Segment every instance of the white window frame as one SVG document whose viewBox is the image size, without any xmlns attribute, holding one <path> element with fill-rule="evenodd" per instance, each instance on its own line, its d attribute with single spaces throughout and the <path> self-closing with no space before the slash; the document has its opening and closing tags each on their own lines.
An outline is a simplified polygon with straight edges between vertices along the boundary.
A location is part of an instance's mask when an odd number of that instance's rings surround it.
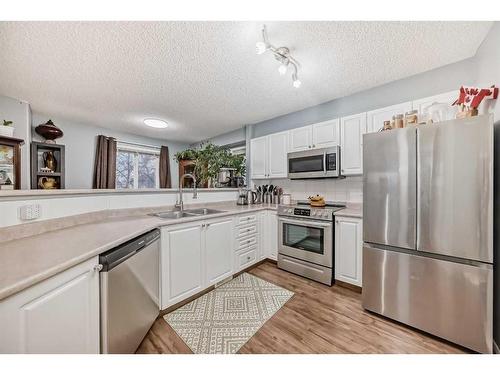
<svg viewBox="0 0 500 375">
<path fill-rule="evenodd" d="M 139 190 L 138 184 L 139 180 L 138 161 L 138 154 L 150 154 L 158 156 L 157 171 L 155 178 L 155 188 L 158 189 L 159 187 L 159 162 L 160 150 L 158 147 L 152 146 L 135 145 L 127 143 L 123 143 L 118 141 L 117 144 L 117 153 L 121 151 L 131 152 L 135 154 L 134 160 L 133 171 L 133 176 L 134 186 L 131 188 L 119 188 L 122 189 L 134 189 Z"/>
</svg>

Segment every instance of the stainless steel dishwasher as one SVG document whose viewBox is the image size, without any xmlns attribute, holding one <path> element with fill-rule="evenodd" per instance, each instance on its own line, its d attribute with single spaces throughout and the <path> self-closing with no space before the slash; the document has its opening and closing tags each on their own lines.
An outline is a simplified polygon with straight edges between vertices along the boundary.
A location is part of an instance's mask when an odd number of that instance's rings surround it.
<svg viewBox="0 0 500 375">
<path fill-rule="evenodd" d="M 134 353 L 159 314 L 159 245 L 160 231 L 155 229 L 99 256 L 102 267 L 100 275 L 101 305 L 101 353 Z"/>
</svg>

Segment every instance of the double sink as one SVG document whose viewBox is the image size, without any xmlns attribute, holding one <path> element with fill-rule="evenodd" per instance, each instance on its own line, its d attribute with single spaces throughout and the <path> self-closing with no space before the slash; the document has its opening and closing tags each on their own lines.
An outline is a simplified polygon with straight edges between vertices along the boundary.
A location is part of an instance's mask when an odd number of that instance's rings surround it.
<svg viewBox="0 0 500 375">
<path fill-rule="evenodd" d="M 182 211 L 169 211 L 154 213 L 150 215 L 165 219 L 177 219 L 189 217 L 203 216 L 213 214 L 222 213 L 226 211 L 208 208 L 198 208 L 196 209 L 186 209 Z"/>
</svg>

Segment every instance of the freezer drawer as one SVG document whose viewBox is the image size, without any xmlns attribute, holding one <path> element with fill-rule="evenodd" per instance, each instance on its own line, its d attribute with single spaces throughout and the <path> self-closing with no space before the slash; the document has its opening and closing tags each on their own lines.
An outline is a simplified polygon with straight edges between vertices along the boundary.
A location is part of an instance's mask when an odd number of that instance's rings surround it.
<svg viewBox="0 0 500 375">
<path fill-rule="evenodd" d="M 363 138 L 363 198 L 364 241 L 411 249 L 415 249 L 416 243 L 416 130 L 413 126 L 408 128 L 369 134 L 365 134 Z"/>
<path fill-rule="evenodd" d="M 425 331 L 476 351 L 484 353 L 492 353 L 492 314 L 493 272 L 490 264 L 479 267 L 421 256 L 376 248 L 365 244 L 363 251 L 363 281 L 362 296 L 364 308 Z"/>
</svg>

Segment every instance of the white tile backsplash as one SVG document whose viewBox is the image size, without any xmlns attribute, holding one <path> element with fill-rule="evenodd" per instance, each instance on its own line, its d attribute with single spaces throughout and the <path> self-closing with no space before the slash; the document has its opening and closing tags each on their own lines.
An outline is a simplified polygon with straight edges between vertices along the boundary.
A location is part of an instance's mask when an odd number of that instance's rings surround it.
<svg viewBox="0 0 500 375">
<path fill-rule="evenodd" d="M 319 194 L 324 196 L 326 200 L 357 203 L 363 203 L 363 185 L 362 176 L 355 176 L 338 179 L 319 179 L 297 180 L 282 179 L 264 180 L 254 180 L 254 185 L 269 184 L 277 185 L 283 188 L 285 193 L 290 193 L 293 200 L 300 200 L 307 199 L 307 196 Z"/>
</svg>

